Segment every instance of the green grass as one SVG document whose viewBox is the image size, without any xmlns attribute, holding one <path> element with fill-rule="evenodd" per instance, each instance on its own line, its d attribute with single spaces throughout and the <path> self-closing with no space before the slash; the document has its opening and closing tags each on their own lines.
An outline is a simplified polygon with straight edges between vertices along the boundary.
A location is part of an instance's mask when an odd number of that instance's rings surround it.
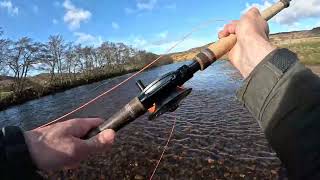
<svg viewBox="0 0 320 180">
<path fill-rule="evenodd" d="M 0 100 L 2 100 L 12 95 L 14 93 L 11 91 L 9 92 L 0 92 Z"/>
<path fill-rule="evenodd" d="M 302 63 L 309 65 L 319 65 L 320 63 L 320 40 L 318 41 L 310 42 L 292 43 L 294 44 L 283 45 L 280 47 L 288 48 L 293 51 L 297 53 Z"/>
</svg>

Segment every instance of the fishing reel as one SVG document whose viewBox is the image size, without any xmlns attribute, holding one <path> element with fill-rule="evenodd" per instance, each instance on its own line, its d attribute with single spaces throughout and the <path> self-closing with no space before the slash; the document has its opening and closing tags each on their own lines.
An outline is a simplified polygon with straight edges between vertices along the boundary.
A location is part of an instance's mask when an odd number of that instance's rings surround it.
<svg viewBox="0 0 320 180">
<path fill-rule="evenodd" d="M 141 91 L 141 93 L 138 98 L 142 104 L 146 107 L 151 107 L 148 108 L 149 116 L 149 120 L 153 120 L 157 118 L 163 114 L 169 112 L 174 112 L 179 106 L 182 100 L 186 98 L 190 94 L 192 90 L 191 88 L 183 88 L 182 86 L 178 86 L 174 83 L 177 79 L 177 75 L 174 71 L 170 73 L 166 74 L 156 80 L 146 87 L 144 85 L 140 79 L 136 83 Z"/>
<path fill-rule="evenodd" d="M 149 120 L 152 120 L 160 116 L 165 113 L 175 111 L 179 106 L 183 99 L 184 99 L 191 93 L 192 89 L 190 88 L 183 88 L 182 85 L 187 81 L 192 78 L 194 73 L 200 69 L 200 65 L 195 61 L 190 65 L 184 65 L 175 71 L 166 74 L 159 78 L 146 87 L 140 79 L 136 83 L 139 88 L 141 92 L 138 96 L 134 98 L 127 104 L 96 129 L 92 129 L 83 139 L 87 139 L 94 136 L 102 131 L 106 129 L 112 129 L 117 131 L 147 112 L 150 112 Z"/>
</svg>

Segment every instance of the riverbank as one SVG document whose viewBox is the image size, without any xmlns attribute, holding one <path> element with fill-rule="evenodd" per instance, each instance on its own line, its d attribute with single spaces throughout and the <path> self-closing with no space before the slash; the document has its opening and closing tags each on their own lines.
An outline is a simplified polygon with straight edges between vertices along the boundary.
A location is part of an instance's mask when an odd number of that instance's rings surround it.
<svg viewBox="0 0 320 180">
<path fill-rule="evenodd" d="M 0 77 L 0 111 L 12 106 L 20 104 L 41 97 L 59 92 L 79 86 L 118 76 L 139 70 L 146 64 L 158 56 L 156 54 L 149 57 L 145 57 L 145 60 L 140 60 L 139 66 L 122 65 L 110 66 L 97 69 L 92 73 L 84 75 L 79 73 L 77 74 L 65 75 L 65 77 L 57 77 L 58 80 L 54 83 L 50 82 L 50 74 L 43 74 L 35 77 L 27 78 L 26 82 L 27 86 L 19 95 L 14 94 L 12 88 L 14 81 L 13 77 L 4 76 Z M 302 62 L 316 74 L 320 75 L 320 28 L 315 28 L 308 31 L 301 31 L 275 34 L 270 36 L 271 42 L 279 47 L 288 48 L 297 54 Z M 175 62 L 184 61 L 192 59 L 195 55 L 208 46 L 208 45 L 192 49 L 184 52 L 176 53 L 166 55 L 156 66 Z M 227 59 L 227 57 L 223 57 L 222 59 Z M 75 76 L 70 79 L 69 76 Z"/>
<path fill-rule="evenodd" d="M 140 70 L 140 68 L 125 68 L 120 71 L 104 73 L 97 75 L 91 77 L 87 79 L 81 78 L 81 76 L 75 80 L 71 81 L 64 81 L 56 84 L 48 85 L 45 84 L 49 77 L 43 76 L 34 77 L 29 80 L 29 83 L 34 85 L 24 90 L 23 95 L 19 97 L 15 97 L 12 91 L 0 91 L 0 111 L 4 110 L 10 107 L 17 105 L 22 104 L 28 101 L 40 98 L 45 96 L 50 95 L 70 89 L 80 86 L 97 82 L 111 78 L 134 72 Z M 306 67 L 312 70 L 316 74 L 320 76 L 320 65 L 306 65 Z M 4 83 L 4 80 L 0 81 Z M 10 82 L 5 82 L 8 83 Z"/>
<path fill-rule="evenodd" d="M 118 72 L 113 72 L 102 74 L 97 75 L 86 78 L 80 77 L 73 80 L 62 81 L 52 84 L 46 84 L 48 77 L 34 77 L 27 80 L 27 82 L 29 85 L 19 96 L 15 95 L 12 91 L 4 91 L 0 92 L 0 111 L 8 108 L 12 106 L 21 104 L 31 100 L 38 99 L 38 98 L 64 91 L 78 86 L 89 84 L 100 81 L 118 76 L 137 71 L 139 69 L 135 68 L 136 69 L 124 69 Z"/>
<path fill-rule="evenodd" d="M 320 65 L 320 27 L 309 30 L 279 33 L 270 35 L 270 39 L 271 43 L 278 47 L 283 48 L 287 48 L 291 50 L 296 53 L 299 57 L 302 63 L 309 65 Z M 203 46 L 190 49 L 186 51 L 176 53 L 168 54 L 168 56 L 176 62 L 190 60 L 196 55 L 204 49 L 205 49 L 212 44 L 208 44 Z M 229 57 L 225 56 L 220 59 L 226 59 Z"/>
<path fill-rule="evenodd" d="M 145 63 L 138 66 L 136 65 L 120 65 L 108 66 L 94 70 L 94 73 L 87 74 L 80 74 L 82 73 L 75 74 L 70 77 L 70 75 L 63 75 L 63 77 L 56 77 L 55 82 L 50 82 L 50 74 L 42 74 L 33 77 L 29 77 L 25 80 L 26 88 L 18 95 L 12 91 L 12 87 L 14 83 L 14 77 L 4 76 L 0 77 L 0 111 L 4 110 L 10 107 L 17 105 L 22 104 L 28 101 L 37 99 L 45 96 L 50 95 L 80 86 L 96 82 L 138 71 L 157 57 L 152 58 Z M 174 62 L 167 58 L 164 58 L 162 61 L 155 64 L 151 67 L 149 69 L 167 64 Z"/>
</svg>

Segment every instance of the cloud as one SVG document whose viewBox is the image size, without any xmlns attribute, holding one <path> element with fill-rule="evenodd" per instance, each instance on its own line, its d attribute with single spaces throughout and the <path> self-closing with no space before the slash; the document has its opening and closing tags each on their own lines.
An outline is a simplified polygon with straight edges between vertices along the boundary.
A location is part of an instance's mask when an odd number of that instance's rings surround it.
<svg viewBox="0 0 320 180">
<path fill-rule="evenodd" d="M 43 63 L 35 63 L 37 64 L 32 64 L 33 68 L 38 69 L 44 69 L 47 65 Z"/>
<path fill-rule="evenodd" d="M 150 43 L 153 45 L 159 45 L 167 43 L 173 41 L 169 39 L 169 33 L 166 29 L 166 31 L 161 32 L 157 34 L 156 34 L 154 39 L 157 39 L 154 41 Z"/>
<path fill-rule="evenodd" d="M 114 22 L 111 23 L 113 24 L 111 24 L 113 29 L 116 30 L 118 30 L 120 27 L 118 23 Z"/>
<path fill-rule="evenodd" d="M 153 10 L 157 2 L 157 0 L 138 0 L 137 5 L 136 5 L 139 11 L 140 10 Z"/>
<path fill-rule="evenodd" d="M 158 34 L 158 38 L 159 37 L 162 39 L 166 39 L 168 36 L 169 32 L 166 30 L 166 31 L 161 32 Z"/>
<path fill-rule="evenodd" d="M 74 30 L 79 29 L 82 22 L 86 22 L 90 19 L 92 15 L 90 11 L 79 8 L 72 4 L 70 0 L 65 0 L 63 4 L 64 9 L 65 7 L 66 13 L 64 16 L 64 22 L 68 24 L 70 30 Z"/>
<path fill-rule="evenodd" d="M 141 49 L 155 53 L 160 54 L 168 53 L 167 52 L 167 50 L 172 47 L 179 42 L 179 38 L 178 40 L 169 39 L 168 33 L 169 32 L 166 31 L 155 34 L 156 39 L 153 37 L 151 41 L 145 38 L 140 35 L 134 35 L 124 40 L 119 41 L 119 42 L 123 42 L 126 44 L 133 46 L 134 48 Z M 190 38 L 185 40 L 185 41 L 181 43 L 174 49 L 170 52 L 176 52 L 188 50 L 192 48 L 201 46 L 210 43 L 210 39 Z"/>
<path fill-rule="evenodd" d="M 7 9 L 9 15 L 14 16 L 14 15 L 18 15 L 19 13 L 19 8 L 13 5 L 11 1 L 10 0 L 8 1 L 0 1 L 0 8 L 5 9 Z"/>
<path fill-rule="evenodd" d="M 147 45 L 148 43 L 148 41 L 141 37 L 138 37 L 134 38 L 131 44 L 133 46 L 139 48 L 141 48 Z"/>
<path fill-rule="evenodd" d="M 188 50 L 192 48 L 202 46 L 209 43 L 209 41 L 207 40 L 198 39 L 194 38 L 189 38 L 191 39 L 187 39 L 170 52 L 170 53 L 174 52 L 178 52 Z M 178 43 L 178 40 L 170 40 L 172 41 L 168 41 L 161 44 L 155 44 L 153 43 L 149 45 L 144 48 L 148 51 L 151 51 L 156 53 L 161 54 L 167 53 L 167 50 L 172 47 Z"/>
<path fill-rule="evenodd" d="M 158 0 L 136 0 L 136 7 L 134 8 L 125 8 L 125 13 L 127 14 L 131 14 L 136 13 L 142 11 L 151 11 L 156 7 L 157 1 Z"/>
<path fill-rule="evenodd" d="M 56 19 L 53 19 L 52 22 L 54 25 L 58 24 L 60 22 Z"/>
<path fill-rule="evenodd" d="M 53 6 L 58 7 L 62 6 L 60 5 L 62 4 L 58 1 L 54 1 L 53 4 Z"/>
<path fill-rule="evenodd" d="M 280 24 L 285 25 L 293 25 L 299 21 L 306 18 L 319 18 L 320 16 L 320 1 L 318 0 L 307 0 L 309 1 L 303 0 L 296 0 L 292 1 L 291 6 L 278 14 L 274 19 L 274 21 Z M 269 0 L 264 0 L 264 2 L 262 3 L 255 3 L 251 4 L 247 3 L 245 11 L 252 7 L 256 7 L 262 10 L 266 8 L 271 6 L 276 0 L 273 1 Z"/>
<path fill-rule="evenodd" d="M 158 2 L 158 0 L 135 0 L 136 3 L 134 8 L 125 8 L 124 10 L 126 14 L 131 14 L 138 13 L 142 11 L 150 11 L 154 10 L 157 6 Z M 171 4 L 163 5 L 162 7 L 166 9 L 170 9 L 173 10 L 177 8 L 176 2 Z"/>
<path fill-rule="evenodd" d="M 91 45 L 96 47 L 102 44 L 103 42 L 103 40 L 101 36 L 93 36 L 93 35 L 81 32 L 74 32 L 74 36 L 76 36 L 76 40 L 75 43 L 78 44 L 87 45 L 91 46 Z"/>
<path fill-rule="evenodd" d="M 33 12 L 37 14 L 39 11 L 39 7 L 37 5 L 33 5 L 33 6 L 32 8 Z"/>
<path fill-rule="evenodd" d="M 129 8 L 125 8 L 125 13 L 127 14 L 131 14 L 136 12 L 136 10 Z"/>
</svg>

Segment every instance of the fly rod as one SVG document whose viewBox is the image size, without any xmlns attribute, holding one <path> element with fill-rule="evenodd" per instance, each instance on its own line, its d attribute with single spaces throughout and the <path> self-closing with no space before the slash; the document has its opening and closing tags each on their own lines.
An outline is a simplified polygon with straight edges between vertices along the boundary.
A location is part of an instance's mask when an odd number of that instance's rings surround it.
<svg viewBox="0 0 320 180">
<path fill-rule="evenodd" d="M 85 139 L 90 138 L 107 129 L 112 129 L 116 131 L 120 130 L 120 129 L 144 114 L 149 111 L 151 113 L 149 119 L 151 120 L 156 118 L 167 112 L 173 112 L 178 108 L 182 100 L 186 98 L 191 93 L 192 89 L 190 88 L 183 88 L 182 85 L 193 77 L 194 74 L 199 71 L 203 71 L 218 59 L 220 58 L 233 48 L 237 41 L 236 35 L 231 34 L 227 37 L 221 39 L 198 54 L 197 54 L 189 65 L 184 65 L 176 70 L 168 73 L 164 75 L 147 86 L 144 85 L 142 81 L 138 80 L 136 83 L 141 92 L 138 96 L 134 98 L 126 105 L 97 128 L 90 131 L 84 138 Z M 268 8 L 261 13 L 262 17 L 267 21 L 276 15 L 284 9 L 289 7 L 291 0 L 281 0 Z"/>
</svg>

